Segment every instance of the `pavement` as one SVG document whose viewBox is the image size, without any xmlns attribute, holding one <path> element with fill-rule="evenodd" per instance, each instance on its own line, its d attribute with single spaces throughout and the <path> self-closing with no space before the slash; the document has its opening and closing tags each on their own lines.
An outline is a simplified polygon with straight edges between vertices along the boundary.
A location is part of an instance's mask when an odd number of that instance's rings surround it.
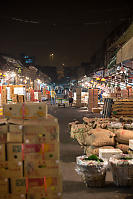
<svg viewBox="0 0 133 199">
<path fill-rule="evenodd" d="M 61 166 L 63 178 L 63 199 L 117 199 L 133 199 L 133 187 L 129 188 L 127 187 L 123 188 L 117 187 L 113 184 L 112 174 L 108 171 L 106 176 L 106 180 L 105 187 L 101 188 L 88 188 L 82 181 L 79 175 L 76 173 L 75 168 L 75 163 L 76 157 L 81 155 L 83 154 L 83 150 L 77 142 L 78 141 L 71 139 L 70 134 L 68 126 L 69 122 L 71 122 L 77 120 L 81 122 L 84 116 L 89 117 L 99 117 L 99 115 L 96 115 L 92 113 L 89 114 L 87 110 L 85 108 L 65 107 L 67 108 L 62 107 L 58 107 L 54 105 L 50 105 L 49 108 L 49 113 L 53 115 L 58 118 L 59 122 L 60 130 L 60 152 Z"/>
</svg>

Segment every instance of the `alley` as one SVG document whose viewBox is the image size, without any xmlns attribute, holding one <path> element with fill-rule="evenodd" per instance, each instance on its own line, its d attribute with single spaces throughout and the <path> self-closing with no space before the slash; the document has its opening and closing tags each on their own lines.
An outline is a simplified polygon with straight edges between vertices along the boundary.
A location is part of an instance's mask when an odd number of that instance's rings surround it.
<svg viewBox="0 0 133 199">
<path fill-rule="evenodd" d="M 85 184 L 81 181 L 80 177 L 77 174 L 75 170 L 75 162 L 76 156 L 81 155 L 83 154 L 83 150 L 77 142 L 77 141 L 73 140 L 70 138 L 70 134 L 68 126 L 69 122 L 76 121 L 74 120 L 82 121 L 83 116 L 90 117 L 95 117 L 95 115 L 93 114 L 88 114 L 87 110 L 83 109 L 73 108 L 75 107 L 71 108 L 70 107 L 66 108 L 60 107 L 60 108 L 53 106 L 49 106 L 49 113 L 53 115 L 58 118 L 59 122 L 60 130 L 60 154 L 62 171 L 63 179 L 63 199 L 104 199 L 133 199 L 133 189 L 131 188 L 118 188 L 114 186 L 112 182 L 112 178 L 110 173 L 107 174 L 106 179 L 106 187 L 102 188 L 86 188 Z"/>
</svg>

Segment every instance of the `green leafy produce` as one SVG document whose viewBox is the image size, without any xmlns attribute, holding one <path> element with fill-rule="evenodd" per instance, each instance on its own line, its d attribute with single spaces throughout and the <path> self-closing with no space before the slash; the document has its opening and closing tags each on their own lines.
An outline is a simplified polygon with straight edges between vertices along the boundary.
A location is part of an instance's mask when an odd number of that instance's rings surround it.
<svg viewBox="0 0 133 199">
<path fill-rule="evenodd" d="M 91 156 L 85 158 L 85 160 L 93 160 L 99 162 L 103 162 L 103 160 L 99 158 L 95 155 L 91 155 Z"/>
<path fill-rule="evenodd" d="M 129 157 L 122 157 L 118 160 L 129 160 L 133 159 L 133 158 Z"/>
</svg>

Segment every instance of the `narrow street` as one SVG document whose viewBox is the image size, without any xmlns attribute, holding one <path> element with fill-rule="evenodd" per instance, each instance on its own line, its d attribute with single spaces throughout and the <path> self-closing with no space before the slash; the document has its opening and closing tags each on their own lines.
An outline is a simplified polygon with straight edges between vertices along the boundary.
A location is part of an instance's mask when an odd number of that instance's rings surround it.
<svg viewBox="0 0 133 199">
<path fill-rule="evenodd" d="M 68 127 L 68 123 L 76 120 L 81 121 L 84 116 L 92 117 L 93 116 L 94 117 L 95 115 L 89 115 L 86 110 L 75 108 L 69 108 L 71 107 L 65 108 L 61 107 L 49 106 L 49 113 L 53 115 L 58 118 L 59 122 L 60 130 L 60 154 L 61 164 L 63 179 L 63 199 L 116 199 L 133 199 L 133 188 L 119 188 L 115 186 L 112 182 L 112 177 L 110 173 L 108 171 L 106 178 L 106 186 L 103 188 L 87 188 L 83 182 L 81 181 L 80 176 L 78 176 L 75 170 L 75 164 L 76 156 L 81 155 L 83 154 L 83 150 L 78 143 L 70 138 L 70 135 Z"/>
</svg>

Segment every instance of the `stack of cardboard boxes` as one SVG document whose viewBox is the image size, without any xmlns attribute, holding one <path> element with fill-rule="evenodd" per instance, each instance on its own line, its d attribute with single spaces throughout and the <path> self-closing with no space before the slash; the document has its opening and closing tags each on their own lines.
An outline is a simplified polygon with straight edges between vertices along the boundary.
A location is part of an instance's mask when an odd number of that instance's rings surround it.
<svg viewBox="0 0 133 199">
<path fill-rule="evenodd" d="M 92 108 L 97 108 L 98 106 L 98 89 L 89 89 L 89 94 L 88 105 L 88 109 L 91 113 L 92 112 Z"/>
<path fill-rule="evenodd" d="M 45 103 L 29 103 L 25 104 L 20 104 L 4 105 L 4 115 L 9 120 L 4 120 L 0 126 L 0 192 L 0 199 L 6 198 L 17 199 L 23 198 L 32 199 L 60 199 L 62 194 L 62 182 L 60 170 L 59 157 L 59 129 L 58 122 L 56 118 L 52 116 L 47 114 L 47 107 Z"/>
<path fill-rule="evenodd" d="M 82 106 L 81 103 L 81 88 L 79 87 L 80 88 L 76 88 L 76 105 L 77 107 L 81 107 Z"/>
</svg>

